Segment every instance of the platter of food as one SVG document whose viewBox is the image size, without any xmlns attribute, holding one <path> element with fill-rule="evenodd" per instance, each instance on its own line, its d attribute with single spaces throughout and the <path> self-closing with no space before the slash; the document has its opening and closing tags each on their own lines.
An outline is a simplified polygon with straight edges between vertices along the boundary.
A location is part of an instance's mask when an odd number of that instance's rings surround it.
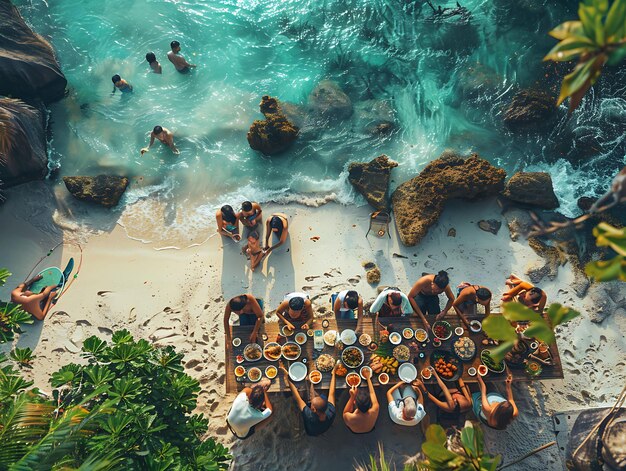
<svg viewBox="0 0 626 471">
<path fill-rule="evenodd" d="M 361 383 L 361 377 L 358 373 L 354 372 L 353 372 L 346 374 L 346 384 L 351 387 L 355 386 L 358 387 Z"/>
<path fill-rule="evenodd" d="M 413 364 L 409 363 L 404 363 L 399 366 L 398 371 L 398 376 L 403 382 L 410 383 L 417 378 L 417 370 Z"/>
<path fill-rule="evenodd" d="M 301 346 L 294 342 L 286 342 L 282 347 L 282 355 L 285 359 L 290 360 L 294 360 L 298 359 L 301 353 Z"/>
<path fill-rule="evenodd" d="M 409 360 L 410 356 L 410 348 L 404 345 L 397 345 L 393 350 L 393 354 L 394 358 L 400 362 L 405 362 Z"/>
<path fill-rule="evenodd" d="M 336 375 L 342 377 L 347 375 L 348 371 L 344 365 L 340 362 L 339 363 L 336 370 Z"/>
<path fill-rule="evenodd" d="M 502 373 L 505 369 L 506 366 L 504 361 L 497 362 L 491 357 L 490 350 L 483 350 L 480 355 L 481 362 L 485 366 L 491 371 L 495 373 Z"/>
<path fill-rule="evenodd" d="M 446 321 L 435 321 L 432 326 L 432 331 L 435 336 L 441 340 L 445 340 L 449 339 L 452 335 L 453 330 L 450 324 Z"/>
<path fill-rule="evenodd" d="M 341 333 L 340 338 L 344 345 L 352 345 L 357 341 L 357 337 L 355 331 L 351 329 L 344 329 Z"/>
<path fill-rule="evenodd" d="M 359 336 L 359 344 L 362 346 L 367 347 L 372 343 L 371 338 L 372 337 L 368 334 L 364 333 Z"/>
<path fill-rule="evenodd" d="M 305 364 L 301 362 L 295 362 L 290 365 L 288 373 L 290 378 L 295 382 L 304 380 L 307 375 L 307 368 Z"/>
<path fill-rule="evenodd" d="M 335 344 L 337 340 L 337 331 L 335 330 L 329 330 L 325 332 L 323 337 L 324 339 L 325 344 L 332 347 L 336 345 Z"/>
<path fill-rule="evenodd" d="M 303 332 L 299 332 L 295 335 L 294 339 L 297 344 L 301 345 L 307 342 L 307 337 L 305 333 Z"/>
<path fill-rule="evenodd" d="M 455 354 L 460 360 L 464 361 L 468 361 L 474 358 L 476 351 L 476 346 L 473 340 L 468 337 L 460 337 L 454 342 L 453 346 L 453 350 Z"/>
<path fill-rule="evenodd" d="M 415 329 L 415 339 L 419 342 L 425 342 L 428 338 L 428 333 L 426 330 L 419 328 L 420 329 Z"/>
<path fill-rule="evenodd" d="M 265 374 L 267 378 L 272 379 L 276 377 L 278 372 L 277 368 L 273 365 L 271 365 L 265 368 Z"/>
<path fill-rule="evenodd" d="M 392 357 L 386 357 L 380 356 L 376 354 L 372 354 L 370 360 L 370 366 L 375 374 L 382 373 L 395 374 L 399 365 L 399 361 Z"/>
<path fill-rule="evenodd" d="M 436 350 L 432 352 L 430 359 L 430 363 L 441 378 L 446 381 L 455 381 L 463 374 L 463 366 L 459 364 L 459 360 L 449 352 L 442 350 Z"/>
<path fill-rule="evenodd" d="M 322 372 L 331 372 L 335 365 L 335 359 L 331 355 L 325 354 L 321 354 L 315 362 L 317 369 Z"/>
<path fill-rule="evenodd" d="M 271 342 L 266 344 L 264 348 L 263 353 L 264 357 L 269 361 L 277 361 L 281 356 L 282 352 L 281 345 L 275 342 Z"/>
<path fill-rule="evenodd" d="M 516 342 L 512 349 L 505 356 L 506 364 L 513 368 L 524 368 L 526 360 L 529 352 L 529 348 L 526 342 L 520 340 Z"/>
<path fill-rule="evenodd" d="M 309 373 L 309 380 L 310 380 L 312 384 L 317 384 L 321 382 L 322 378 L 322 374 L 319 370 L 314 370 Z"/>
<path fill-rule="evenodd" d="M 260 369 L 256 367 L 255 367 L 248 369 L 248 379 L 252 382 L 257 382 L 261 379 L 262 375 L 262 373 Z"/>
<path fill-rule="evenodd" d="M 410 328 L 405 328 L 402 330 L 402 334 L 405 339 L 411 339 L 414 335 L 414 331 Z"/>
<path fill-rule="evenodd" d="M 400 333 L 396 332 L 392 332 L 389 336 L 389 340 L 392 344 L 397 345 L 401 343 L 402 339 L 402 337 Z"/>
<path fill-rule="evenodd" d="M 281 327 L 281 332 L 284 337 L 289 337 L 294 334 L 295 330 L 291 329 L 286 325 L 285 325 Z"/>
<path fill-rule="evenodd" d="M 253 362 L 260 360 L 263 354 L 262 348 L 259 344 L 253 343 L 247 345 L 244 349 L 243 355 L 245 360 Z"/>
<path fill-rule="evenodd" d="M 363 364 L 364 358 L 364 354 L 358 347 L 351 346 L 344 349 L 341 355 L 341 359 L 344 364 L 349 368 L 357 368 Z"/>
</svg>

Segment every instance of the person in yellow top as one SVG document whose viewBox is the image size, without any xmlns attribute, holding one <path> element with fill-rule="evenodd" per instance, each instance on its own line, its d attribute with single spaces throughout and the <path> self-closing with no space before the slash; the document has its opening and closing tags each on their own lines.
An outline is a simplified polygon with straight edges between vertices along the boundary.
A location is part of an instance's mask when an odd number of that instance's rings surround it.
<svg viewBox="0 0 626 471">
<path fill-rule="evenodd" d="M 522 280 L 512 273 L 505 283 L 509 290 L 504 293 L 501 299 L 503 303 L 514 301 L 520 302 L 522 304 L 537 312 L 542 313 L 547 301 L 547 296 L 544 291 L 528 282 Z"/>
</svg>

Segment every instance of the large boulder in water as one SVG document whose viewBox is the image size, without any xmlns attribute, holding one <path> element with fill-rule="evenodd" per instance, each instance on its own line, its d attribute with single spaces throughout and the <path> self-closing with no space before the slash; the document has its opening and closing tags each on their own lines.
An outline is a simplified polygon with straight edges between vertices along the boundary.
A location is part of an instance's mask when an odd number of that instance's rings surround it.
<svg viewBox="0 0 626 471">
<path fill-rule="evenodd" d="M 510 129 L 515 131 L 534 130 L 542 127 L 556 115 L 557 108 L 555 98 L 545 92 L 531 89 L 525 89 L 516 93 L 511 101 L 504 111 L 503 118 L 504 124 Z"/>
<path fill-rule="evenodd" d="M 32 180 L 43 179 L 48 171 L 48 161 L 46 149 L 46 135 L 45 131 L 46 119 L 46 113 L 44 107 L 36 108 L 16 99 L 0 98 L 0 180 L 5 188 Z"/>
<path fill-rule="evenodd" d="M 348 168 L 349 174 L 349 181 L 367 200 L 369 204 L 378 210 L 386 210 L 389 204 L 387 195 L 391 169 L 398 166 L 398 163 L 391 160 L 385 155 L 381 155 L 368 163 L 351 163 Z"/>
<path fill-rule="evenodd" d="M 518 172 L 512 176 L 506 185 L 503 195 L 510 200 L 520 203 L 540 207 L 546 209 L 554 209 L 558 207 L 559 203 L 554 191 L 550 174 L 545 172 Z"/>
<path fill-rule="evenodd" d="M 88 202 L 96 203 L 108 208 L 117 205 L 127 187 L 129 182 L 128 178 L 119 176 L 107 175 L 99 175 L 94 177 L 90 176 L 77 176 L 63 177 L 63 180 L 69 192 L 77 199 Z"/>
<path fill-rule="evenodd" d="M 260 109 L 266 119 L 254 121 L 247 134 L 247 139 L 251 148 L 260 151 L 266 155 L 274 155 L 282 152 L 292 145 L 298 135 L 299 129 L 287 119 L 287 118 L 282 112 L 279 102 L 274 98 L 267 96 L 263 96 L 260 105 Z"/>
<path fill-rule="evenodd" d="M 67 82 L 57 62 L 51 45 L 40 36 L 33 32 L 24 21 L 18 11 L 9 0 L 0 0 L 0 95 L 30 99 L 36 99 L 49 103 L 63 98 Z"/>
<path fill-rule="evenodd" d="M 451 152 L 444 152 L 439 158 L 429 163 L 419 175 L 399 186 L 392 195 L 392 203 L 397 226 L 402 242 L 408 246 L 414 246 L 426 235 L 428 228 L 436 222 L 441 214 L 447 201 L 454 198 L 474 199 L 479 197 L 494 196 L 498 194 L 503 190 L 506 173 L 503 169 L 497 168 L 474 153 L 468 158 L 464 158 Z"/>
<path fill-rule="evenodd" d="M 353 114 L 353 105 L 350 99 L 336 82 L 329 80 L 323 80 L 312 91 L 309 96 L 309 104 L 313 110 L 330 120 L 340 120 L 348 118 Z"/>
</svg>

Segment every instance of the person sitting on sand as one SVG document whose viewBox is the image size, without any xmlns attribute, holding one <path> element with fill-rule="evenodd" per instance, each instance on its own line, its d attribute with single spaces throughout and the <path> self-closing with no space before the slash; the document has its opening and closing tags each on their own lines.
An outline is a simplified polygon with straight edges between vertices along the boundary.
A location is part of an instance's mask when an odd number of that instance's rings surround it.
<svg viewBox="0 0 626 471">
<path fill-rule="evenodd" d="M 114 87 L 112 93 L 115 93 L 117 89 L 124 93 L 128 93 L 133 91 L 133 87 L 125 80 L 120 77 L 121 76 L 117 74 L 112 77 L 112 81 L 114 85 Z"/>
<path fill-rule="evenodd" d="M 181 49 L 179 41 L 173 41 L 170 43 L 171 49 L 167 54 L 167 56 L 170 61 L 175 67 L 177 71 L 184 74 L 189 73 L 191 69 L 196 67 L 196 65 L 188 63 L 183 56 L 179 54 Z"/>
<path fill-rule="evenodd" d="M 436 380 L 441 392 L 438 396 L 433 395 L 421 381 L 418 386 L 425 395 L 437 406 L 440 411 L 440 419 L 448 419 L 453 422 L 458 424 L 462 415 L 471 409 L 472 405 L 472 399 L 470 395 L 468 386 L 459 377 L 458 384 L 458 388 L 449 388 L 441 379 L 434 368 L 431 371 Z"/>
<path fill-rule="evenodd" d="M 446 271 L 439 271 L 438 275 L 430 274 L 422 276 L 413 286 L 408 295 L 409 300 L 414 311 L 422 320 L 426 329 L 430 330 L 430 324 L 425 315 L 435 316 L 435 320 L 439 320 L 445 316 L 451 308 L 455 298 L 449 285 L 449 278 Z M 440 310 L 439 294 L 445 293 L 448 299 L 444 309 Z"/>
<path fill-rule="evenodd" d="M 248 243 L 242 248 L 242 252 L 247 258 L 250 262 L 250 268 L 253 272 L 256 268 L 263 260 L 266 255 L 266 253 L 262 248 L 259 241 L 260 237 L 256 231 L 251 231 L 247 238 Z"/>
<path fill-rule="evenodd" d="M 519 412 L 514 400 L 511 386 L 513 378 L 507 365 L 506 369 L 507 375 L 505 384 L 507 399 L 497 392 L 487 393 L 487 388 L 481 376 L 477 375 L 480 392 L 477 392 L 472 395 L 473 403 L 473 411 L 476 417 L 489 427 L 499 430 L 503 430 L 517 417 Z"/>
<path fill-rule="evenodd" d="M 34 293 L 27 288 L 32 284 L 42 278 L 40 274 L 28 282 L 19 284 L 11 293 L 11 302 L 20 305 L 21 308 L 32 315 L 38 320 L 43 321 L 52 306 L 58 285 L 47 286 L 39 293 Z"/>
<path fill-rule="evenodd" d="M 251 343 L 255 343 L 257 339 L 259 329 L 264 321 L 263 306 L 263 301 L 256 298 L 249 294 L 244 294 L 232 298 L 226 306 L 224 314 L 224 329 L 226 336 L 227 343 L 230 343 L 232 336 L 232 329 L 230 323 L 231 312 L 239 316 L 239 326 L 255 326 L 249 338 Z"/>
<path fill-rule="evenodd" d="M 233 208 L 229 205 L 224 205 L 216 212 L 217 232 L 232 239 L 236 242 L 240 241 L 241 237 L 239 234 L 239 223 L 238 214 L 234 212 Z"/>
<path fill-rule="evenodd" d="M 370 375 L 366 373 L 367 389 L 352 386 L 349 391 L 350 397 L 344 409 L 343 414 L 344 423 L 354 434 L 369 433 L 374 429 L 379 413 L 379 405 L 371 379 Z"/>
<path fill-rule="evenodd" d="M 356 332 L 360 332 L 363 319 L 363 300 L 356 290 L 345 290 L 331 295 L 331 302 L 336 319 L 357 319 Z M 354 310 L 358 310 L 356 316 Z"/>
<path fill-rule="evenodd" d="M 162 72 L 162 67 L 159 62 L 158 62 L 154 53 L 150 52 L 146 54 L 146 60 L 149 64 L 152 71 L 157 74 L 161 74 Z"/>
<path fill-rule="evenodd" d="M 258 231 L 262 223 L 262 210 L 259 204 L 255 202 L 246 201 L 241 204 L 241 210 L 239 213 L 239 220 L 248 231 Z"/>
<path fill-rule="evenodd" d="M 381 317 L 385 318 L 402 316 L 410 314 L 412 310 L 410 302 L 406 295 L 402 293 L 399 289 L 388 287 L 381 292 L 370 307 L 370 313 L 376 313 L 374 325 L 379 325 L 378 319 Z"/>
<path fill-rule="evenodd" d="M 294 292 L 287 295 L 278 307 L 276 313 L 279 319 L 287 325 L 289 329 L 293 330 L 295 329 L 294 322 L 298 324 L 302 330 L 308 330 L 309 327 L 308 322 L 313 319 L 313 314 L 312 305 L 307 294 L 299 292 Z"/>
<path fill-rule="evenodd" d="M 274 250 L 283 244 L 284 244 L 288 236 L 288 216 L 282 213 L 274 213 L 266 222 L 265 249 L 268 255 Z M 273 242 L 275 237 L 279 240 L 271 246 L 269 244 L 270 235 Z"/>
<path fill-rule="evenodd" d="M 421 381 L 417 380 L 410 384 L 405 383 L 401 380 L 388 390 L 386 396 L 388 403 L 389 416 L 394 423 L 405 426 L 414 426 L 421 422 L 426 416 L 426 412 L 423 405 L 424 403 L 422 392 L 419 388 Z M 425 425 L 421 426 L 425 431 Z"/>
<path fill-rule="evenodd" d="M 273 408 L 268 395 L 267 390 L 272 383 L 267 379 L 265 379 L 251 388 L 249 387 L 244 388 L 235 399 L 227 415 L 226 421 L 229 428 L 235 437 L 242 439 L 249 438 L 257 430 L 261 427 L 266 425 L 271 419 Z"/>
<path fill-rule="evenodd" d="M 542 313 L 547 301 L 547 296 L 545 292 L 539 288 L 535 287 L 530 283 L 522 280 L 512 273 L 505 283 L 509 290 L 502 295 L 502 302 L 507 302 L 516 301 L 524 305 L 537 312 Z"/>
<path fill-rule="evenodd" d="M 490 313 L 490 305 L 492 294 L 486 287 L 477 285 L 472 285 L 468 282 L 464 282 L 457 287 L 457 297 L 453 303 L 453 307 L 459 317 L 468 329 L 469 327 L 469 322 L 466 316 L 469 315 L 474 315 L 476 312 L 476 305 L 481 303 L 485 308 L 485 314 L 487 317 Z"/>
<path fill-rule="evenodd" d="M 305 431 L 310 436 L 319 436 L 328 430 L 331 426 L 336 416 L 335 401 L 335 389 L 337 364 L 332 371 L 328 397 L 323 394 L 317 395 L 313 383 L 309 382 L 309 402 L 305 403 L 295 385 L 291 381 L 288 373 L 281 361 L 280 369 L 283 373 L 284 381 L 288 384 L 298 408 L 302 415 Z"/>
<path fill-rule="evenodd" d="M 154 144 L 155 139 L 159 140 L 162 144 L 167 145 L 172 151 L 172 152 L 177 155 L 181 153 L 176 147 L 174 143 L 174 136 L 172 132 L 165 128 L 161 126 L 157 125 L 153 129 L 150 134 L 150 141 L 148 147 L 142 148 L 141 151 L 141 155 L 149 151 L 150 147 Z"/>
</svg>

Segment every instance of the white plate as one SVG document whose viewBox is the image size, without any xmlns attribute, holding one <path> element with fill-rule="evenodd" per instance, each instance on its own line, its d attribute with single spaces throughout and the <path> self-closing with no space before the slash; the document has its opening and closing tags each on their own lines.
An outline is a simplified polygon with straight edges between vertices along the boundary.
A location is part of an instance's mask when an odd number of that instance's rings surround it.
<svg viewBox="0 0 626 471">
<path fill-rule="evenodd" d="M 307 368 L 305 364 L 300 362 L 295 362 L 290 365 L 289 370 L 289 376 L 292 380 L 296 382 L 301 381 L 305 379 L 307 375 Z"/>
<path fill-rule="evenodd" d="M 335 330 L 329 330 L 325 332 L 323 337 L 324 339 L 325 344 L 329 346 L 334 347 L 337 339 L 337 331 Z M 327 341 L 327 339 L 330 333 L 334 333 L 335 337 L 335 341 L 331 343 L 332 342 Z"/>
<path fill-rule="evenodd" d="M 393 345 L 397 345 L 401 343 L 403 338 L 401 333 L 396 332 L 392 332 L 389 336 L 389 340 Z"/>
<path fill-rule="evenodd" d="M 411 382 L 417 378 L 417 370 L 413 364 L 407 362 L 401 364 L 398 369 L 398 377 L 402 380 L 407 383 Z"/>
<path fill-rule="evenodd" d="M 346 329 L 341 332 L 341 334 L 340 338 L 343 344 L 346 345 L 352 345 L 357 341 L 357 337 L 355 331 L 351 329 Z"/>
</svg>

